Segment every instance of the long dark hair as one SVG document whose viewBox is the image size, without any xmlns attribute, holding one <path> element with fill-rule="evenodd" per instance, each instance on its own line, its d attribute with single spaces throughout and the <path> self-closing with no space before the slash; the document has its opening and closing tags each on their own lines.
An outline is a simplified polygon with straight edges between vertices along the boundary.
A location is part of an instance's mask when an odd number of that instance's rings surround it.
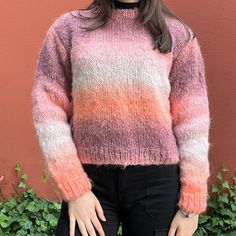
<svg viewBox="0 0 236 236">
<path fill-rule="evenodd" d="M 162 53 L 167 53 L 171 51 L 173 41 L 170 32 L 166 23 L 164 19 L 164 13 L 168 16 L 173 17 L 180 21 L 187 29 L 191 29 L 193 33 L 193 37 L 195 37 L 195 32 L 187 25 L 177 16 L 167 6 L 162 0 L 139 0 L 139 14 L 137 18 L 143 25 L 147 27 L 154 40 L 154 49 L 158 48 Z M 82 28 L 88 31 L 94 30 L 105 25 L 110 17 L 115 6 L 113 0 L 95 0 L 85 9 L 80 9 L 81 11 L 86 10 L 91 10 L 95 12 L 94 17 L 87 17 L 80 15 L 83 19 L 95 19 L 95 23 L 88 27 Z M 188 30 L 189 35 L 190 37 L 190 33 Z"/>
</svg>

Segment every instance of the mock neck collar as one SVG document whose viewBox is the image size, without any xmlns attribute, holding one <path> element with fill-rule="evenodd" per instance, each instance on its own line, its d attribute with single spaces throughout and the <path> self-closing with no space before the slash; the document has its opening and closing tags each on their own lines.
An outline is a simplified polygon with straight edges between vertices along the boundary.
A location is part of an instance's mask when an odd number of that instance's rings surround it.
<svg viewBox="0 0 236 236">
<path fill-rule="evenodd" d="M 136 7 L 127 9 L 121 8 L 117 8 L 113 9 L 112 16 L 110 16 L 114 19 L 131 19 L 136 18 L 139 13 L 139 9 Z"/>
<path fill-rule="evenodd" d="M 112 9 L 112 11 L 111 18 L 116 19 L 122 20 L 123 19 L 133 19 L 137 17 L 139 13 L 139 8 L 136 6 L 132 8 L 116 8 Z M 93 10 L 95 9 L 79 9 L 80 14 L 84 15 L 85 17 L 88 16 L 88 17 L 94 14 Z"/>
<path fill-rule="evenodd" d="M 118 9 L 132 9 L 136 7 L 138 8 L 139 6 L 139 1 L 137 2 L 122 2 L 119 0 L 113 0 L 114 4 L 114 7 Z"/>
</svg>

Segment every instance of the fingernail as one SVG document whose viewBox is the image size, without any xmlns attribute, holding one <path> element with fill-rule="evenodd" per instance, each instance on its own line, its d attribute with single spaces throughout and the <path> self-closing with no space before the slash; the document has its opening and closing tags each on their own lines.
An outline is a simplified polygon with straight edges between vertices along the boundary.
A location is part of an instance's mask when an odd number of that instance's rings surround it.
<svg viewBox="0 0 236 236">
<path fill-rule="evenodd" d="M 104 217 L 103 215 L 103 220 L 106 221 L 105 215 Z"/>
</svg>

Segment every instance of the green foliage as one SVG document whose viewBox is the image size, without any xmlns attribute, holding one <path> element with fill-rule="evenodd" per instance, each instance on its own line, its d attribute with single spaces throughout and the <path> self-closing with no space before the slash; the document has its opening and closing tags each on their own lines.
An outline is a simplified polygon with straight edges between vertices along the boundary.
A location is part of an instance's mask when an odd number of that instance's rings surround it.
<svg viewBox="0 0 236 236">
<path fill-rule="evenodd" d="M 1 203 L 0 208 L 0 235 L 14 235 L 21 236 L 26 235 L 30 236 L 37 235 L 44 236 L 53 235 L 53 231 L 57 223 L 57 221 L 61 207 L 61 204 L 38 198 L 35 194 L 32 188 L 28 188 L 18 200 L 11 199 L 8 201 Z"/>
<path fill-rule="evenodd" d="M 44 236 L 53 235 L 54 230 L 58 220 L 59 215 L 61 208 L 61 204 L 56 202 L 51 201 L 40 198 L 38 198 L 32 188 L 25 190 L 26 186 L 25 180 L 29 178 L 26 173 L 21 174 L 21 165 L 17 162 L 15 169 L 17 171 L 19 178 L 19 182 L 17 187 L 15 190 L 17 194 L 17 198 L 15 199 L 6 200 L 5 196 L 0 204 L 0 236 L 11 236 L 15 235 L 20 236 Z M 20 193 L 20 189 L 24 189 L 23 193 Z"/>
<path fill-rule="evenodd" d="M 117 236 L 122 236 L 122 223 L 119 227 Z"/>
<path fill-rule="evenodd" d="M 51 201 L 37 197 L 32 187 L 27 189 L 26 188 L 26 180 L 29 178 L 27 174 L 21 172 L 21 167 L 20 163 L 16 163 L 15 169 L 19 178 L 19 182 L 15 190 L 17 197 L 8 200 L 3 196 L 3 192 L 0 185 L 1 202 L 0 205 L 0 235 L 3 236 L 36 236 L 44 236 L 53 235 L 59 216 L 61 209 L 61 204 L 56 202 Z M 223 172 L 218 172 L 217 178 L 218 182 L 216 184 L 212 183 L 212 189 L 213 197 L 208 199 L 208 209 L 206 213 L 199 216 L 199 225 L 198 229 L 194 234 L 194 236 L 236 236 L 236 176 L 232 176 L 232 184 L 225 179 L 225 173 L 229 171 L 228 167 L 223 167 Z M 119 226 L 118 236 L 122 236 L 122 225 Z M 42 181 L 47 182 L 47 176 L 43 173 Z"/>
<path fill-rule="evenodd" d="M 229 183 L 226 179 L 226 174 L 230 170 L 225 166 L 223 164 L 222 172 L 218 172 L 217 179 L 217 183 L 212 183 L 212 190 L 213 196 L 208 199 L 208 208 L 207 212 L 199 217 L 199 226 L 197 232 L 193 236 L 203 236 L 207 235 L 212 236 L 212 235 L 217 236 L 236 236 L 236 175 L 232 176 L 232 183 Z"/>
</svg>

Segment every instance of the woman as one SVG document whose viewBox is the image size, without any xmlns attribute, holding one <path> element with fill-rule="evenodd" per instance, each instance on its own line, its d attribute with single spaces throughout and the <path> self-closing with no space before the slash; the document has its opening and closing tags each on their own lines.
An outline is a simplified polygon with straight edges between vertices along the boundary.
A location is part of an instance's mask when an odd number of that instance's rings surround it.
<svg viewBox="0 0 236 236">
<path fill-rule="evenodd" d="M 208 140 L 210 119 L 204 63 L 198 40 L 192 30 L 176 17 L 161 0 L 140 1 L 96 0 L 85 10 L 79 9 L 64 13 L 56 19 L 49 29 L 43 43 L 37 64 L 34 87 L 32 91 L 33 119 L 46 164 L 47 170 L 63 199 L 61 212 L 55 234 L 61 236 L 66 235 L 115 236 L 121 222 L 123 236 L 184 235 L 191 236 L 197 228 L 199 214 L 205 212 L 207 207 L 207 182 L 209 175 L 209 165 L 208 158 L 209 144 Z"/>
</svg>

